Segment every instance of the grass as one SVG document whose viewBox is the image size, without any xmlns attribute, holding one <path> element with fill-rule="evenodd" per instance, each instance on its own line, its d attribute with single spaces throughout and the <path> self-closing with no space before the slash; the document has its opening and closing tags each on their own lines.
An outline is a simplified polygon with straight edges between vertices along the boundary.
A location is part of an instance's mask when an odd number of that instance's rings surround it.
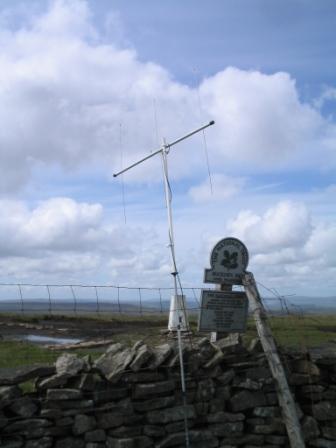
<svg viewBox="0 0 336 448">
<path fill-rule="evenodd" d="M 275 316 L 268 319 L 275 339 L 279 345 L 283 346 L 300 348 L 311 347 L 329 343 L 334 341 L 336 346 L 336 315 L 308 315 L 304 316 L 293 315 L 289 316 Z M 150 345 L 154 345 L 162 342 L 162 337 L 157 327 L 166 328 L 167 322 L 167 316 L 132 316 L 122 315 L 104 316 L 98 317 L 114 324 L 120 323 L 119 331 L 113 338 L 114 342 L 122 342 L 130 346 L 140 339 Z M 0 340 L 0 368 L 13 367 L 40 363 L 51 364 L 55 361 L 61 352 L 50 350 L 28 342 Z M 250 317 L 243 339 L 246 344 L 257 334 L 254 322 Z M 87 350 L 81 349 L 73 351 L 80 356 L 90 353 L 95 358 L 101 354 L 101 350 Z M 83 324 L 87 319 L 91 320 L 96 318 L 92 316 L 77 317 L 73 316 L 65 316 L 64 319 L 71 320 L 80 319 Z M 20 322 L 35 322 L 36 316 L 19 316 Z M 197 316 L 192 316 L 190 320 L 191 329 L 195 332 L 197 325 Z M 57 321 L 63 317 L 57 315 Z M 123 331 L 123 324 L 128 324 Z"/>
</svg>

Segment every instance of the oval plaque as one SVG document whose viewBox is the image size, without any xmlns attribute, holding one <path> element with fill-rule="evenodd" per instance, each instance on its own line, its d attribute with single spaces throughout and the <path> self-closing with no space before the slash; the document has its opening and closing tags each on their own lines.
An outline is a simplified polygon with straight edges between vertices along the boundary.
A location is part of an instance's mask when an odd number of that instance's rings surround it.
<svg viewBox="0 0 336 448">
<path fill-rule="evenodd" d="M 249 256 L 246 246 L 238 239 L 232 237 L 228 237 L 221 240 L 215 245 L 211 253 L 210 260 L 211 269 L 205 269 L 204 276 L 204 283 L 231 284 L 242 284 L 242 279 L 248 265 Z"/>
</svg>

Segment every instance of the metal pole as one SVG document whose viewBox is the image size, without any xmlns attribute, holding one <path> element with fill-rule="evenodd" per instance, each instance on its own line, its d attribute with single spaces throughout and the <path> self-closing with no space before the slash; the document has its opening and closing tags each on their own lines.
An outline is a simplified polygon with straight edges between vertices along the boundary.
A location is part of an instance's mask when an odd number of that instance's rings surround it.
<svg viewBox="0 0 336 448">
<path fill-rule="evenodd" d="M 169 150 L 163 141 L 163 149 L 161 153 L 164 179 L 165 195 L 167 210 L 169 233 L 169 245 L 171 253 L 172 267 L 172 274 L 174 281 L 174 290 L 177 304 L 178 291 L 177 282 L 177 278 L 178 273 L 176 263 L 175 253 L 174 236 L 171 201 L 171 193 L 168 176 L 168 171 L 167 154 Z M 185 436 L 186 448 L 189 448 L 189 433 L 186 409 L 187 402 L 186 401 L 186 389 L 184 369 L 183 358 L 183 351 L 181 333 L 181 316 L 180 311 L 183 311 L 185 322 L 188 328 L 186 312 L 183 306 L 183 310 L 177 310 L 179 321 L 177 328 L 178 343 L 180 367 L 181 382 L 181 386 L 183 401 L 183 405 L 185 409 L 184 416 Z M 181 297 L 181 304 L 184 298 Z"/>
</svg>

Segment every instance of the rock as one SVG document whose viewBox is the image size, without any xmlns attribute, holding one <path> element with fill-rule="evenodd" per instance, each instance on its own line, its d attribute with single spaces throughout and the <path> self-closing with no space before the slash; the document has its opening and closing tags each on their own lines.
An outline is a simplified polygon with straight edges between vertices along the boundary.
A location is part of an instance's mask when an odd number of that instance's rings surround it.
<svg viewBox="0 0 336 448">
<path fill-rule="evenodd" d="M 39 379 L 36 383 L 36 388 L 41 390 L 45 390 L 49 388 L 53 388 L 57 387 L 64 386 L 71 377 L 72 376 L 66 373 L 62 373 L 64 374 L 56 374 L 47 378 L 43 379 Z"/>
<path fill-rule="evenodd" d="M 237 412 L 261 406 L 265 406 L 267 403 L 266 398 L 263 392 L 259 391 L 253 392 L 244 390 L 244 391 L 238 393 L 231 398 L 230 402 L 233 412 Z"/>
<path fill-rule="evenodd" d="M 73 415 L 77 413 L 79 409 L 85 409 L 86 411 L 94 406 L 94 401 L 89 399 L 85 400 L 84 399 L 80 400 L 73 400 L 68 399 L 64 400 L 48 400 L 43 403 L 44 408 L 56 408 L 64 410 L 68 410 L 66 415 Z"/>
<path fill-rule="evenodd" d="M 0 411 L 0 429 L 7 425 L 8 421 L 8 420 L 2 411 Z"/>
<path fill-rule="evenodd" d="M 2 438 L 0 439 L 1 441 L 1 448 L 19 448 L 23 447 L 23 443 L 24 443 L 21 437 L 11 437 L 10 439 Z"/>
<path fill-rule="evenodd" d="M 271 373 L 268 367 L 256 367 L 249 369 L 245 372 L 246 378 L 253 380 L 261 381 L 262 380 L 272 378 Z"/>
<path fill-rule="evenodd" d="M 202 359 L 204 363 L 211 359 L 217 351 L 217 347 L 212 344 L 207 338 L 202 338 L 197 344 L 198 348 L 198 352 Z"/>
<path fill-rule="evenodd" d="M 85 433 L 85 441 L 88 442 L 102 442 L 106 440 L 106 434 L 104 430 L 102 429 L 95 429 L 97 430 L 90 431 Z"/>
<path fill-rule="evenodd" d="M 209 414 L 206 418 L 207 422 L 211 423 L 230 422 L 236 422 L 245 420 L 245 415 L 241 413 L 233 414 L 235 413 L 222 412 L 218 412 L 214 414 Z"/>
<path fill-rule="evenodd" d="M 109 348 L 112 349 L 107 352 L 97 359 L 94 365 L 96 369 L 102 373 L 109 381 L 113 383 L 117 382 L 120 378 L 122 374 L 128 367 L 134 357 L 134 353 L 131 349 L 127 348 L 120 350 L 119 344 L 115 344 Z M 117 345 L 119 347 L 113 347 Z"/>
<path fill-rule="evenodd" d="M 19 398 L 22 394 L 22 393 L 21 389 L 16 386 L 7 386 L 3 387 L 0 387 L 0 409 L 1 409 L 10 404 L 11 404 L 14 399 Z"/>
<path fill-rule="evenodd" d="M 133 372 L 124 374 L 121 379 L 122 382 L 127 384 L 132 383 L 156 382 L 165 380 L 165 376 L 161 373 L 157 372 L 149 372 L 145 371 L 147 372 L 139 372 L 135 373 Z"/>
<path fill-rule="evenodd" d="M 100 406 L 99 411 L 104 412 L 116 413 L 120 415 L 128 415 L 128 416 L 132 415 L 133 411 L 133 403 L 131 399 L 130 398 L 126 398 L 117 402 L 109 402 Z"/>
<path fill-rule="evenodd" d="M 322 436 L 328 439 L 335 440 L 336 440 L 336 428 L 334 427 L 322 427 Z"/>
<path fill-rule="evenodd" d="M 58 419 L 62 417 L 62 411 L 59 409 L 41 409 L 40 412 L 40 416 L 41 418 L 54 419 Z"/>
<path fill-rule="evenodd" d="M 150 400 L 135 402 L 133 404 L 136 411 L 142 412 L 163 408 L 167 408 L 165 407 L 172 406 L 175 402 L 175 398 L 173 397 L 162 397 L 158 398 L 155 398 Z"/>
<path fill-rule="evenodd" d="M 143 433 L 148 436 L 151 437 L 159 438 L 164 436 L 165 432 L 164 428 L 162 428 L 162 426 L 149 425 L 145 425 L 143 428 Z"/>
<path fill-rule="evenodd" d="M 231 422 L 233 423 L 226 422 L 228 423 L 213 424 L 208 427 L 212 434 L 216 436 L 222 437 L 226 437 L 229 435 L 239 435 L 243 434 L 244 426 L 243 422 Z"/>
<path fill-rule="evenodd" d="M 75 386 L 77 388 L 84 391 L 93 391 L 98 383 L 94 375 L 90 373 L 83 373 L 77 380 Z"/>
<path fill-rule="evenodd" d="M 228 349 L 236 349 L 237 347 L 242 345 L 242 341 L 241 336 L 239 333 L 232 333 L 227 336 L 227 337 L 220 339 L 216 342 L 217 348 L 218 346 L 221 350 L 225 351 Z"/>
<path fill-rule="evenodd" d="M 320 370 L 318 366 L 314 363 L 306 359 L 299 359 L 301 360 L 296 360 L 292 361 L 291 366 L 292 370 L 297 373 L 306 374 L 312 376 L 320 376 Z"/>
<path fill-rule="evenodd" d="M 120 439 L 108 437 L 106 446 L 109 448 L 135 448 L 134 440 L 131 438 L 124 438 Z"/>
<path fill-rule="evenodd" d="M 176 406 L 171 408 L 167 408 L 162 410 L 151 411 L 147 413 L 147 421 L 151 424 L 164 424 L 177 421 L 182 420 L 186 417 L 187 419 L 196 417 L 194 406 L 190 405 L 184 406 Z"/>
<path fill-rule="evenodd" d="M 101 390 L 97 390 L 92 393 L 92 397 L 96 404 L 97 403 L 104 403 L 118 400 L 122 398 L 126 398 L 128 394 L 128 389 L 123 387 L 115 388 L 106 387 Z"/>
<path fill-rule="evenodd" d="M 322 421 L 332 420 L 336 418 L 336 406 L 327 401 L 322 401 L 320 402 L 312 405 L 313 413 L 314 416 L 317 420 Z"/>
<path fill-rule="evenodd" d="M 95 417 L 82 414 L 80 414 L 75 416 L 74 423 L 72 429 L 74 435 L 80 435 L 85 433 L 91 431 L 96 428 L 96 421 Z"/>
<path fill-rule="evenodd" d="M 152 352 L 145 343 L 137 349 L 133 346 L 134 357 L 133 361 L 130 363 L 130 367 L 134 372 L 138 372 L 146 363 L 151 357 L 152 356 Z"/>
<path fill-rule="evenodd" d="M 325 439 L 319 438 L 320 439 L 310 440 L 310 443 L 309 441 L 310 446 L 314 447 L 323 448 L 336 448 L 336 441 L 333 441 Z"/>
<path fill-rule="evenodd" d="M 257 417 L 268 418 L 272 418 L 281 416 L 280 415 L 280 409 L 279 407 L 269 406 L 267 407 L 257 407 L 253 409 L 253 415 Z"/>
<path fill-rule="evenodd" d="M 264 448 L 264 444 L 265 438 L 263 435 L 251 434 L 247 434 L 242 436 L 233 435 L 229 438 L 226 438 L 222 439 L 221 443 L 226 444 L 232 446 L 232 445 L 237 446 L 252 447 L 253 445 L 253 448 L 259 446 Z"/>
<path fill-rule="evenodd" d="M 57 374 L 66 374 L 70 376 L 74 376 L 78 374 L 84 367 L 85 363 L 82 359 L 78 358 L 76 354 L 65 353 L 60 356 L 56 361 L 55 365 Z"/>
<path fill-rule="evenodd" d="M 47 400 L 52 400 L 56 401 L 61 400 L 80 400 L 82 397 L 82 393 L 80 390 L 74 389 L 48 389 L 47 392 Z"/>
<path fill-rule="evenodd" d="M 224 358 L 224 355 L 222 351 L 218 350 L 217 350 L 213 357 L 208 361 L 205 363 L 204 368 L 209 369 L 214 367 L 221 363 Z"/>
<path fill-rule="evenodd" d="M 169 381 L 165 381 L 154 383 L 136 384 L 136 385 L 134 393 L 134 397 L 135 399 L 142 398 L 146 398 L 150 396 L 157 395 L 162 395 L 172 391 L 175 390 L 175 381 L 171 380 L 167 380 Z"/>
<path fill-rule="evenodd" d="M 265 442 L 270 444 L 273 445 L 283 445 L 287 443 L 288 442 L 288 438 L 286 436 L 276 435 L 266 435 L 265 438 Z"/>
<path fill-rule="evenodd" d="M 26 433 L 26 432 L 30 434 L 33 430 L 38 429 L 45 428 L 51 425 L 51 424 L 48 420 L 39 418 L 35 418 L 33 419 L 29 419 L 19 420 L 12 423 L 4 428 L 4 432 L 7 433 Z"/>
<path fill-rule="evenodd" d="M 170 345 L 168 344 L 161 344 L 163 345 L 156 346 L 152 351 L 152 359 L 149 363 L 148 368 L 152 370 L 156 369 L 164 363 L 172 353 L 172 349 Z"/>
<path fill-rule="evenodd" d="M 233 369 L 230 369 L 223 373 L 221 376 L 217 377 L 217 381 L 221 383 L 219 384 L 225 385 L 230 384 L 232 381 L 235 375 L 235 373 Z"/>
<path fill-rule="evenodd" d="M 66 437 L 68 438 L 63 438 L 56 441 L 55 448 L 84 448 L 85 444 L 84 440 L 82 438 Z"/>
<path fill-rule="evenodd" d="M 15 414 L 19 416 L 28 418 L 33 416 L 37 411 L 38 409 L 36 405 L 33 401 L 33 400 L 28 397 L 23 397 L 13 401 L 10 407 L 10 410 Z"/>
<path fill-rule="evenodd" d="M 238 388 L 249 390 L 260 390 L 262 386 L 259 382 L 251 380 L 252 379 L 248 378 L 244 381 L 238 382 L 236 385 L 234 382 L 234 386 Z"/>
<path fill-rule="evenodd" d="M 214 446 L 218 446 L 218 439 L 213 436 L 209 430 L 189 430 L 189 438 L 192 443 L 192 447 L 196 446 L 197 443 L 201 447 L 205 447 L 209 448 Z M 185 432 L 181 432 L 177 433 L 168 435 L 165 439 L 156 444 L 156 448 L 166 448 L 178 445 L 181 446 L 185 446 Z M 217 445 L 212 444 L 215 442 Z"/>
<path fill-rule="evenodd" d="M 117 427 L 122 425 L 125 419 L 123 415 L 112 413 L 105 413 L 101 414 L 97 414 L 97 424 L 99 428 L 104 429 L 108 429 Z"/>
<path fill-rule="evenodd" d="M 215 387 L 214 381 L 211 379 L 207 379 L 205 380 L 199 381 L 197 389 L 197 399 L 200 401 L 209 401 L 214 396 L 216 388 Z"/>
<path fill-rule="evenodd" d="M 34 365 L 36 366 L 31 366 L 15 368 L 0 368 L 0 385 L 16 385 L 33 379 L 39 377 L 39 378 L 51 375 L 55 373 L 55 368 L 51 366 L 39 365 Z"/>
<path fill-rule="evenodd" d="M 263 352 L 263 348 L 259 338 L 253 338 L 250 342 L 250 343 L 248 347 L 248 351 L 251 353 L 261 353 Z"/>
<path fill-rule="evenodd" d="M 53 444 L 53 439 L 50 437 L 41 437 L 41 438 L 33 440 L 28 440 L 25 445 L 25 448 L 51 448 Z"/>
<path fill-rule="evenodd" d="M 120 426 L 120 427 L 110 430 L 109 429 L 109 434 L 113 437 L 119 438 L 126 437 L 133 437 L 141 435 L 142 431 L 142 427 L 140 426 Z M 126 423 L 130 423 L 128 420 Z"/>
</svg>

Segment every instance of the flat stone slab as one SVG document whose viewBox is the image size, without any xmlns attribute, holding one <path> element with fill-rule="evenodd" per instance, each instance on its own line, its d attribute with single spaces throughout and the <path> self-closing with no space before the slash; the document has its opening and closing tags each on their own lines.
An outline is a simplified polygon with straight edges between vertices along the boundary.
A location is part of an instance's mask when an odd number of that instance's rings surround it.
<svg viewBox="0 0 336 448">
<path fill-rule="evenodd" d="M 13 385 L 21 383 L 37 377 L 44 377 L 52 375 L 55 373 L 55 367 L 51 366 L 38 364 L 39 365 L 28 366 L 24 366 L 17 368 L 0 368 L 0 386 Z"/>
</svg>

